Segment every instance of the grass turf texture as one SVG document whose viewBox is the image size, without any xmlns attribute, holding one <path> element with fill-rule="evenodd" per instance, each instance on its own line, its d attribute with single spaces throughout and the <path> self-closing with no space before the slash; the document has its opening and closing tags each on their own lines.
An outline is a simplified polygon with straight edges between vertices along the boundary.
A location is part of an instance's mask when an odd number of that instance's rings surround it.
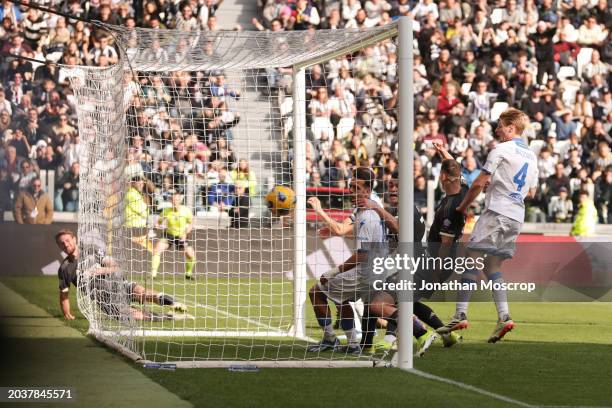
<svg viewBox="0 0 612 408">
<path fill-rule="evenodd" d="M 612 303 L 513 303 L 510 310 L 519 327 L 500 343 L 491 346 L 485 342 L 494 325 L 495 313 L 492 303 L 473 303 L 470 307 L 471 328 L 463 333 L 466 341 L 458 347 L 448 350 L 436 345 L 421 359 L 415 361 L 415 368 L 532 404 L 543 405 L 612 405 L 607 372 L 612 364 L 612 323 L 610 319 Z M 504 406 L 508 404 L 475 393 L 391 369 L 263 369 L 258 373 L 233 373 L 220 369 L 189 369 L 167 372 L 139 369 L 145 374 L 180 397 L 198 406 L 313 406 L 313 398 L 326 402 L 325 406 L 345 406 L 348 399 L 355 407 L 380 403 L 382 397 L 391 406 L 424 404 L 428 406 Z M 59 316 L 57 301 L 57 279 L 44 277 L 5 278 L 1 281 L 54 316 Z M 453 303 L 430 304 L 443 319 L 452 314 Z M 80 319 L 67 324 L 84 333 L 87 328 L 87 321 Z M 311 319 L 309 334 L 317 333 L 316 323 Z M 46 344 L 48 348 L 62 347 L 61 339 L 54 344 Z M 209 297 L 213 291 L 207 291 Z"/>
</svg>

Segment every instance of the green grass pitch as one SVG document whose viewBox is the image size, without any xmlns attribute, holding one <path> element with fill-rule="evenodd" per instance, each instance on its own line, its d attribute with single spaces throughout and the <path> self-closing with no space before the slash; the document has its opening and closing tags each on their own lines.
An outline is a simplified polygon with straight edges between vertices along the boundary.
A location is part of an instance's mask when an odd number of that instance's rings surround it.
<svg viewBox="0 0 612 408">
<path fill-rule="evenodd" d="M 493 303 L 471 303 L 470 308 L 470 329 L 464 332 L 464 343 L 449 350 L 435 344 L 423 358 L 415 360 L 416 369 L 533 405 L 578 406 L 612 406 L 609 375 L 612 364 L 612 303 L 511 303 L 511 310 L 518 327 L 498 344 L 487 344 L 486 339 L 494 325 L 495 312 Z M 146 376 L 195 406 L 283 406 L 325 407 L 368 406 L 512 406 L 512 404 L 448 384 L 423 378 L 395 369 L 262 369 L 256 373 L 229 372 L 223 369 L 182 369 L 175 371 L 146 370 L 138 367 Z M 225 312 L 221 321 L 218 312 L 198 310 L 195 321 L 180 322 L 187 329 L 194 324 L 199 328 L 226 328 L 255 329 L 257 323 L 284 330 L 291 324 L 291 290 L 273 281 L 261 283 L 250 281 L 237 282 L 231 291 L 235 296 L 227 297 L 228 281 L 198 280 L 197 287 L 177 279 L 177 285 L 164 285 L 163 289 L 190 304 L 200 303 L 213 306 Z M 187 358 L 206 357 L 205 353 L 233 353 L 239 358 L 250 352 L 244 345 L 266 345 L 253 349 L 281 353 L 291 353 L 291 348 L 280 339 L 258 340 L 156 338 L 143 345 L 150 355 L 160 360 L 167 354 Z M 57 279 L 52 277 L 2 277 L 1 282 L 56 317 L 60 316 L 57 298 Z M 16 370 L 27 370 L 27 365 L 22 364 L 33 351 L 67 346 L 66 340 L 44 337 L 45 326 L 40 326 L 41 335 L 35 339 L 21 339 L 19 344 L 6 338 L 3 360 Z M 454 307 L 453 303 L 429 303 L 443 319 L 451 315 Z M 65 323 L 84 333 L 88 324 L 79 313 L 76 321 Z M 250 316 L 261 314 L 262 318 L 254 321 L 243 321 L 233 318 L 234 314 L 243 314 L 247 307 Z M 310 314 L 307 334 L 318 338 L 321 334 Z M 303 358 L 303 344 L 296 344 L 293 353 L 294 358 Z M 215 342 L 237 345 L 221 351 L 211 347 Z M 270 299 L 282 300 L 269 307 Z M 250 357 L 274 357 L 261 354 Z M 72 297 L 73 310 L 77 301 Z M 262 292 L 260 284 L 268 288 Z"/>
</svg>

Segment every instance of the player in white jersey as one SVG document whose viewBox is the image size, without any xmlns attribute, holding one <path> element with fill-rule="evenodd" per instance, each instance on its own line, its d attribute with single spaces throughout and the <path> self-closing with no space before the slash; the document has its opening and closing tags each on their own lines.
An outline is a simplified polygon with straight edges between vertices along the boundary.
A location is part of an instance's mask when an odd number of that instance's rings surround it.
<svg viewBox="0 0 612 408">
<path fill-rule="evenodd" d="M 464 213 L 477 196 L 486 188 L 485 209 L 477 221 L 467 246 L 471 257 L 477 257 L 486 254 L 484 272 L 485 276 L 494 283 L 493 296 L 498 314 L 498 324 L 487 341 L 495 343 L 516 326 L 510 317 L 505 289 L 494 289 L 500 283 L 504 283 L 501 271 L 502 261 L 513 257 L 515 249 L 515 242 L 520 232 L 525 214 L 524 198 L 534 198 L 538 180 L 537 160 L 535 155 L 522 140 L 521 136 L 529 122 L 527 115 L 517 109 L 511 108 L 501 114 L 497 126 L 496 135 L 500 143 L 490 152 L 480 175 L 476 178 L 457 211 Z M 442 334 L 455 330 L 468 328 L 467 311 L 471 290 L 459 290 L 456 311 L 450 323 L 437 330 Z M 475 283 L 479 272 L 474 269 L 464 272 L 461 283 Z"/>
<path fill-rule="evenodd" d="M 320 283 L 314 285 L 309 292 L 311 302 L 318 322 L 324 332 L 323 338 L 320 343 L 308 347 L 308 352 L 318 352 L 328 350 L 338 350 L 352 354 L 361 354 L 354 323 L 353 310 L 349 303 L 360 298 L 363 293 L 369 291 L 367 264 L 368 243 L 381 243 L 386 242 L 386 229 L 379 215 L 373 210 L 365 208 L 356 208 L 352 225 L 356 244 L 355 252 L 341 265 L 323 274 L 320 279 Z M 350 183 L 350 188 L 354 202 L 361 199 L 370 197 L 375 177 L 374 173 L 370 169 L 363 167 L 359 167 L 355 171 Z M 339 341 L 334 332 L 331 313 L 328 303 L 329 299 L 339 305 L 341 320 L 340 325 L 346 334 L 348 344 L 344 349 L 338 349 Z"/>
</svg>

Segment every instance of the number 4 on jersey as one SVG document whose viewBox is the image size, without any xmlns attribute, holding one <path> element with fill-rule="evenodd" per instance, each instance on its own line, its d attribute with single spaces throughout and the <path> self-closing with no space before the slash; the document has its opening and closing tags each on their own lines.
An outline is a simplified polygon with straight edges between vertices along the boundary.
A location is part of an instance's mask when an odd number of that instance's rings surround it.
<svg viewBox="0 0 612 408">
<path fill-rule="evenodd" d="M 526 183 L 527 172 L 529 167 L 529 163 L 527 161 L 514 176 L 513 180 L 517 185 L 517 191 L 519 191 L 520 192 Z"/>
</svg>

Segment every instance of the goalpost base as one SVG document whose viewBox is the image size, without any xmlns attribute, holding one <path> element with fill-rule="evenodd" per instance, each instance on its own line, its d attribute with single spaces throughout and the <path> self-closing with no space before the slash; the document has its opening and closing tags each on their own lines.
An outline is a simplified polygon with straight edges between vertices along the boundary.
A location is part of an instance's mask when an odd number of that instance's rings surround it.
<svg viewBox="0 0 612 408">
<path fill-rule="evenodd" d="M 376 362 L 371 360 L 357 360 L 353 361 L 345 360 L 287 360 L 274 361 L 268 360 L 256 361 L 246 361 L 202 361 L 180 362 L 173 363 L 178 368 L 225 368 L 229 369 L 233 367 L 279 368 L 344 368 L 375 367 Z"/>
<path fill-rule="evenodd" d="M 179 368 L 225 368 L 229 369 L 233 367 L 266 368 L 376 368 L 385 368 L 394 367 L 394 363 L 377 359 L 363 360 L 265 360 L 239 360 L 235 361 L 223 360 L 218 360 L 170 361 L 156 362 L 145 359 L 125 346 L 118 343 L 105 336 L 111 332 L 97 331 L 90 329 L 87 334 L 93 337 L 101 343 L 139 364 L 153 364 L 157 363 L 168 364 L 172 364 Z M 244 335 L 235 337 L 249 337 Z"/>
</svg>

